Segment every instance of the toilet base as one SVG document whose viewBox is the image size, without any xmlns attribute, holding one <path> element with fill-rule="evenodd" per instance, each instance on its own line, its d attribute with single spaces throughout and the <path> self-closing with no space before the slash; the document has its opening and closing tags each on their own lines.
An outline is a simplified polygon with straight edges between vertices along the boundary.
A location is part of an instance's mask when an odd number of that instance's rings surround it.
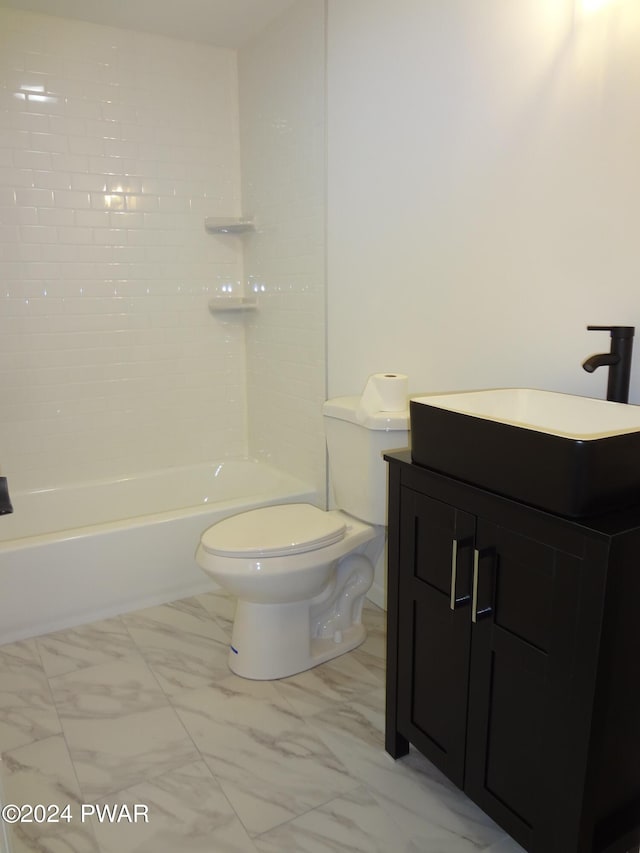
<svg viewBox="0 0 640 853">
<path fill-rule="evenodd" d="M 354 624 L 342 632 L 342 638 L 339 643 L 334 639 L 313 639 L 311 642 L 311 657 L 315 666 L 341 655 L 356 648 L 363 643 L 366 638 L 366 630 L 363 624 Z"/>
<path fill-rule="evenodd" d="M 311 638 L 309 602 L 296 602 L 278 605 L 253 603 L 239 600 L 237 604 L 229 653 L 228 664 L 231 671 L 242 677 L 255 680 L 274 680 L 284 678 L 305 671 L 354 649 L 363 643 L 366 637 L 366 628 L 360 623 L 355 623 L 335 633 L 333 638 Z"/>
</svg>

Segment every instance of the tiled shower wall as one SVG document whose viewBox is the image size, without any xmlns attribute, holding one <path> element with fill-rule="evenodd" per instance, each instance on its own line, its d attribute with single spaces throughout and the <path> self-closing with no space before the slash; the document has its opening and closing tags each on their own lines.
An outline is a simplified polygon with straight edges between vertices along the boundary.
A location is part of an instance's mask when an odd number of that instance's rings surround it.
<svg viewBox="0 0 640 853">
<path fill-rule="evenodd" d="M 244 260 L 247 289 L 256 291 L 260 310 L 247 317 L 247 383 L 249 444 L 252 455 L 264 458 L 310 483 L 323 495 L 325 488 L 325 444 L 321 408 L 326 397 L 325 308 L 325 0 L 299 1 L 239 53 L 241 154 L 244 209 L 256 218 L 257 232 L 245 238 Z"/>
<path fill-rule="evenodd" d="M 242 248 L 237 239 L 215 237 L 204 232 L 203 217 L 240 214 L 240 181 L 236 52 L 73 21 L 0 9 L 0 465 L 14 487 L 50 485 L 246 453 L 245 336 L 242 318 L 208 313 L 208 301 L 214 293 L 237 287 L 243 278 Z"/>
</svg>

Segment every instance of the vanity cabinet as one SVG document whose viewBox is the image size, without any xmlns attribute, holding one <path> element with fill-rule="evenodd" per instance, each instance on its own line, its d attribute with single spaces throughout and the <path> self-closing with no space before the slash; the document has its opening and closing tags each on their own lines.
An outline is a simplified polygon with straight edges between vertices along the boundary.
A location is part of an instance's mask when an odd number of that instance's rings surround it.
<svg viewBox="0 0 640 853">
<path fill-rule="evenodd" d="M 543 512 L 412 464 L 409 452 L 388 453 L 389 475 L 388 632 L 386 750 L 395 758 L 407 753 L 411 742 L 530 853 L 626 853 L 640 842 L 640 508 L 579 522 Z"/>
</svg>

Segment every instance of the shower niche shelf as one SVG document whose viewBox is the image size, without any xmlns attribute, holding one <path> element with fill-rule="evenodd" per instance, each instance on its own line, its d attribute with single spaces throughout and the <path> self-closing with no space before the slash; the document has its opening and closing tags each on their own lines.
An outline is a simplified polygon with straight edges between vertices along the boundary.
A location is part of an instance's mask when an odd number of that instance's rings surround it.
<svg viewBox="0 0 640 853">
<path fill-rule="evenodd" d="M 255 224 L 251 218 L 243 217 L 236 218 L 234 217 L 205 217 L 205 229 L 208 233 L 217 234 L 242 234 L 255 231 Z"/>
<path fill-rule="evenodd" d="M 257 309 L 257 299 L 254 297 L 246 297 L 227 295 L 219 295 L 211 298 L 208 303 L 210 312 L 214 314 L 233 311 L 253 311 Z"/>
</svg>

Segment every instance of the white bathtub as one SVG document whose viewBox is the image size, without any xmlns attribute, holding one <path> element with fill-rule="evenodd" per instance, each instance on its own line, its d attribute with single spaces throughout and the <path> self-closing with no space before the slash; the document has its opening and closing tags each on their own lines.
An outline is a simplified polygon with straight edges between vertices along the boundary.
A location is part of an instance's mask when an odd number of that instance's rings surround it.
<svg viewBox="0 0 640 853">
<path fill-rule="evenodd" d="M 0 643 L 9 642 L 195 594 L 212 588 L 212 582 L 196 566 L 194 555 L 202 530 L 226 516 L 259 506 L 283 502 L 316 501 L 316 494 L 308 486 L 266 464 L 248 460 L 230 460 L 215 464 L 170 469 L 111 481 L 98 481 L 52 489 L 10 493 L 15 514 L 0 517 Z"/>
</svg>

